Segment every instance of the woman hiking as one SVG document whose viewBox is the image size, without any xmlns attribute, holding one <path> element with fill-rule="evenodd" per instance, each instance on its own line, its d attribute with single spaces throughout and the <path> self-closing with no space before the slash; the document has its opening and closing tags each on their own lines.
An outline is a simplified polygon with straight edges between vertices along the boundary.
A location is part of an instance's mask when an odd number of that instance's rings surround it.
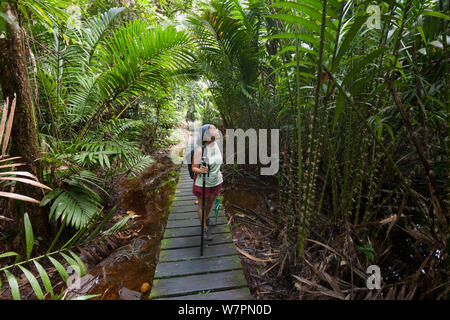
<svg viewBox="0 0 450 320">
<path fill-rule="evenodd" d="M 198 199 L 198 214 L 201 225 L 202 217 L 203 181 L 205 177 L 205 204 L 203 234 L 205 240 L 210 241 L 213 239 L 210 231 L 208 227 L 211 223 L 212 220 L 208 219 L 208 216 L 214 202 L 221 189 L 223 178 L 220 168 L 223 160 L 221 152 L 216 141 L 219 137 L 219 133 L 216 127 L 210 123 L 202 126 L 198 139 L 198 145 L 200 146 L 196 148 L 193 159 L 192 170 L 195 174 L 193 186 L 193 193 Z M 202 165 L 202 160 L 204 160 L 207 165 Z"/>
</svg>

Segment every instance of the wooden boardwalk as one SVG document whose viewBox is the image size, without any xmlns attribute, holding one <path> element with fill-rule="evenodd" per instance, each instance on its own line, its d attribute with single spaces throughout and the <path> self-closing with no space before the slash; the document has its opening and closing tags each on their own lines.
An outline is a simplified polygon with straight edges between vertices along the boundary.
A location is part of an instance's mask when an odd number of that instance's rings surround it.
<svg viewBox="0 0 450 320">
<path fill-rule="evenodd" d="M 247 283 L 244 277 L 240 260 L 231 236 L 230 230 L 225 217 L 221 209 L 216 226 L 210 226 L 213 237 L 213 241 L 204 241 L 204 247 L 203 256 L 200 256 L 200 223 L 197 212 L 196 198 L 192 193 L 192 180 L 189 176 L 187 168 L 183 166 L 174 201 L 170 211 L 164 237 L 161 243 L 161 249 L 158 263 L 155 273 L 150 299 L 205 300 L 247 300 L 251 298 Z M 214 208 L 209 216 L 215 221 Z"/>
</svg>

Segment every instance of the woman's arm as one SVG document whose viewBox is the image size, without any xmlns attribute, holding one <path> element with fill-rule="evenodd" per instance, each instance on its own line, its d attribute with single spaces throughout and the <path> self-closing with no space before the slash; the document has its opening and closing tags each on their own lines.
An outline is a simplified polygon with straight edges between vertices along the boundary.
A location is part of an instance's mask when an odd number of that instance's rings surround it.
<svg viewBox="0 0 450 320">
<path fill-rule="evenodd" d="M 202 150 L 202 149 L 203 148 L 199 147 L 195 150 L 194 154 L 192 166 L 192 170 L 193 172 L 198 174 L 207 173 L 208 169 L 206 166 L 201 166 Z"/>
</svg>

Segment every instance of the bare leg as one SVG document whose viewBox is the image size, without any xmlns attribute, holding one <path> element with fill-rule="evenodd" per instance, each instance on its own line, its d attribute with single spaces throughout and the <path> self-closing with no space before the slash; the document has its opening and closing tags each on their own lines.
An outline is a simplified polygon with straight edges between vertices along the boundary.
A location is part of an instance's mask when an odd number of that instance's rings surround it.
<svg viewBox="0 0 450 320">
<path fill-rule="evenodd" d="M 216 194 L 212 194 L 205 199 L 205 213 L 203 229 L 207 229 L 207 227 L 206 220 L 207 220 L 214 201 L 217 195 Z M 201 223 L 202 219 L 202 197 L 197 197 L 198 199 L 198 214 L 199 220 Z"/>
<path fill-rule="evenodd" d="M 201 225 L 202 219 L 202 197 L 197 197 L 198 199 L 198 215 L 200 223 Z M 207 216 L 208 213 L 206 209 L 207 199 L 205 199 L 205 218 L 203 226 L 204 230 L 205 229 L 207 228 L 206 222 Z"/>
<path fill-rule="evenodd" d="M 207 212 L 206 214 L 206 218 L 208 218 L 210 212 L 213 204 L 217 195 L 216 194 L 212 194 L 207 198 L 206 203 L 205 212 Z"/>
</svg>

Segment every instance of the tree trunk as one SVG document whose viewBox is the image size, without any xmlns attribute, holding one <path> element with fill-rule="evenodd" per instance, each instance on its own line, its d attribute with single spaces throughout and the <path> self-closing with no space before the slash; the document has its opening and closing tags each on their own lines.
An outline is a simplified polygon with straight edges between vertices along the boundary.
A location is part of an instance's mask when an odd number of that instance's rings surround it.
<svg viewBox="0 0 450 320">
<path fill-rule="evenodd" d="M 26 53 L 24 41 L 24 34 L 22 29 L 17 29 L 16 26 L 6 23 L 7 27 L 6 38 L 0 40 L 0 82 L 4 98 L 9 97 L 10 102 L 16 93 L 16 107 L 11 136 L 9 155 L 14 156 L 21 156 L 20 162 L 26 162 L 26 165 L 18 168 L 18 170 L 25 170 L 35 175 L 41 182 L 42 178 L 42 174 L 39 162 L 35 160 L 40 157 L 38 135 L 35 114 L 28 77 L 27 62 L 25 57 Z M 45 239 L 48 231 L 48 220 L 44 210 L 39 205 L 26 202 L 18 202 L 16 213 L 20 225 L 16 239 L 16 245 L 20 244 L 23 233 L 23 216 L 26 211 L 29 214 L 35 236 L 39 236 Z M 21 183 L 17 183 L 16 192 L 40 200 L 43 195 L 43 191 L 36 187 Z M 19 12 L 16 4 L 6 2 L 4 5 L 6 8 L 4 13 L 20 27 Z"/>
</svg>

